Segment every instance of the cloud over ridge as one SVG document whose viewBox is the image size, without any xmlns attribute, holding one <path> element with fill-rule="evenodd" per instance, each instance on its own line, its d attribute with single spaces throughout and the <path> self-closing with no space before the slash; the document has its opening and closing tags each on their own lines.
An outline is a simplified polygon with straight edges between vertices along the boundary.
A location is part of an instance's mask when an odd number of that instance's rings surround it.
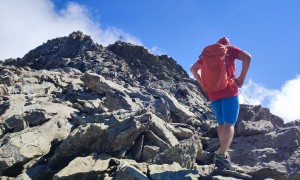
<svg viewBox="0 0 300 180">
<path fill-rule="evenodd" d="M 113 43 L 122 37 L 122 41 L 130 42 L 138 45 L 142 45 L 141 41 L 137 38 L 115 27 L 102 28 L 98 20 L 91 17 L 87 8 L 77 3 L 71 2 L 67 3 L 65 8 L 56 11 L 54 5 L 50 0 L 28 0 L 24 1 L 14 0 L 4 0 L 0 2 L 0 26 L 1 30 L 0 37 L 1 40 L 0 45 L 1 54 L 0 55 L 0 61 L 9 58 L 23 57 L 26 53 L 50 39 L 69 35 L 71 32 L 79 30 L 86 34 L 91 36 L 96 42 L 105 46 Z"/>
<path fill-rule="evenodd" d="M 246 84 L 242 87 L 240 94 L 240 102 L 242 103 L 256 105 L 261 104 L 266 107 L 269 108 L 272 113 L 284 119 L 285 122 L 294 121 L 292 120 L 300 119 L 300 113 L 299 109 L 300 97 L 299 93 L 300 85 L 300 75 L 296 75 L 294 79 L 289 80 L 282 86 L 280 90 L 276 90 L 268 89 L 263 86 L 256 83 L 251 80 Z"/>
</svg>

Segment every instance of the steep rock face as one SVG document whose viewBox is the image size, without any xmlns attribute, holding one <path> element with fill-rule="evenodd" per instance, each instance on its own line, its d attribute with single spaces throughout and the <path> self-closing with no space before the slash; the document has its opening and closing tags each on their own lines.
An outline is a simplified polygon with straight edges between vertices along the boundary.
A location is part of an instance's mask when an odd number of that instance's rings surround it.
<svg viewBox="0 0 300 180">
<path fill-rule="evenodd" d="M 143 80 L 147 79 L 151 81 L 156 79 L 159 80 L 179 80 L 183 78 L 188 78 L 186 71 L 184 71 L 182 67 L 177 64 L 175 60 L 165 55 L 160 56 L 156 56 L 148 52 L 148 50 L 141 46 L 138 46 L 122 42 L 118 42 L 114 44 L 107 47 L 107 49 L 125 60 L 128 65 L 131 69 L 133 74 L 140 77 L 139 79 Z"/>
<path fill-rule="evenodd" d="M 224 176 L 243 179 L 262 179 L 266 178 L 283 179 L 299 179 L 299 120 L 285 124 L 282 119 L 270 113 L 268 109 L 258 106 L 241 105 L 240 115 L 236 128 L 236 133 L 231 149 L 233 161 L 244 168 L 246 173 L 218 171 L 214 169 L 213 154 L 219 145 L 217 137 L 215 118 L 206 99 L 197 83 L 188 77 L 186 72 L 171 58 L 165 55 L 156 57 L 143 47 L 123 42 L 117 42 L 107 47 L 102 47 L 80 32 L 75 32 L 66 37 L 53 39 L 33 50 L 20 59 L 10 59 L 0 65 L 0 175 L 14 177 L 18 179 L 88 179 L 97 177 L 101 179 L 175 179 L 220 179 Z"/>
<path fill-rule="evenodd" d="M 75 59 L 79 57 L 83 58 L 87 51 L 100 51 L 102 47 L 94 43 L 92 39 L 88 36 L 83 35 L 83 33 L 78 31 L 71 34 L 67 37 L 57 38 L 52 40 L 48 40 L 47 42 L 26 54 L 23 58 L 18 60 L 15 64 L 17 66 L 28 66 L 34 69 L 52 69 L 60 67 L 67 67 L 67 66 L 71 67 L 73 66 L 79 69 L 82 67 L 79 67 L 85 64 L 80 60 L 75 61 Z M 72 62 L 71 59 L 74 59 Z"/>
</svg>

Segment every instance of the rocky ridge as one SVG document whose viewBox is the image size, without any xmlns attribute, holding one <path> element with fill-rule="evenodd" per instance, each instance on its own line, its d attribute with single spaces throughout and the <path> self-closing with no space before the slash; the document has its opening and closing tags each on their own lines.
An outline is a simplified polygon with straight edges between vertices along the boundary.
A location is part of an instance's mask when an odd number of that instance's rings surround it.
<svg viewBox="0 0 300 180">
<path fill-rule="evenodd" d="M 0 175 L 17 179 L 264 179 L 268 178 L 279 179 L 300 179 L 300 173 L 300 129 L 299 120 L 284 124 L 282 119 L 270 113 L 268 109 L 260 106 L 241 105 L 240 114 L 233 143 L 231 147 L 231 160 L 244 168 L 245 172 L 228 172 L 215 169 L 213 163 L 213 153 L 219 146 L 214 118 L 206 98 L 198 84 L 187 76 L 189 75 L 168 55 L 156 56 L 143 47 L 119 41 L 107 47 L 103 47 L 81 32 L 73 32 L 68 36 L 50 40 L 29 52 L 22 58 L 5 60 L 0 66 Z"/>
</svg>

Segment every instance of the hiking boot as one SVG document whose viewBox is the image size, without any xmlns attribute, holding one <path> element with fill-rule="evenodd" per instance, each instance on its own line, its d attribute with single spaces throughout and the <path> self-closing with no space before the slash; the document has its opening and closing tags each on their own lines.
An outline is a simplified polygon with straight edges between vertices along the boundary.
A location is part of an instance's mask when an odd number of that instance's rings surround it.
<svg viewBox="0 0 300 180">
<path fill-rule="evenodd" d="M 219 168 L 219 169 L 223 170 L 227 169 L 226 170 L 236 171 L 238 168 L 238 167 L 234 165 L 227 159 L 218 158 L 216 155 L 215 163 L 215 167 Z"/>
<path fill-rule="evenodd" d="M 215 167 L 216 167 L 221 170 L 227 170 L 234 171 L 242 173 L 245 173 L 245 170 L 242 168 L 236 165 L 232 164 L 232 163 L 230 159 L 230 157 L 228 153 L 224 154 L 226 153 L 215 153 L 214 160 Z"/>
<path fill-rule="evenodd" d="M 216 158 L 222 159 L 226 159 L 230 161 L 231 161 L 229 153 L 220 153 L 217 151 L 214 153 L 213 160 L 214 165 L 215 163 Z"/>
</svg>

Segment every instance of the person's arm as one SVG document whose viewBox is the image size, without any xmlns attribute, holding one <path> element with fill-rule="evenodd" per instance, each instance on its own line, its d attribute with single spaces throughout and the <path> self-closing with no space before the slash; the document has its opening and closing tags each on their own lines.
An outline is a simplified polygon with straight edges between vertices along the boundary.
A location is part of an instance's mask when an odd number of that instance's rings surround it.
<svg viewBox="0 0 300 180">
<path fill-rule="evenodd" d="M 236 78 L 235 79 L 235 80 L 237 84 L 240 88 L 243 86 L 245 78 L 247 74 L 248 70 L 250 66 L 251 60 L 251 55 L 247 52 L 243 51 L 239 53 L 238 58 L 240 60 L 242 60 L 242 69 L 240 75 Z"/>
<path fill-rule="evenodd" d="M 199 76 L 198 72 L 200 68 L 200 63 L 199 65 L 198 60 L 190 69 L 190 70 L 192 73 L 195 79 L 200 83 L 200 74 Z"/>
</svg>

